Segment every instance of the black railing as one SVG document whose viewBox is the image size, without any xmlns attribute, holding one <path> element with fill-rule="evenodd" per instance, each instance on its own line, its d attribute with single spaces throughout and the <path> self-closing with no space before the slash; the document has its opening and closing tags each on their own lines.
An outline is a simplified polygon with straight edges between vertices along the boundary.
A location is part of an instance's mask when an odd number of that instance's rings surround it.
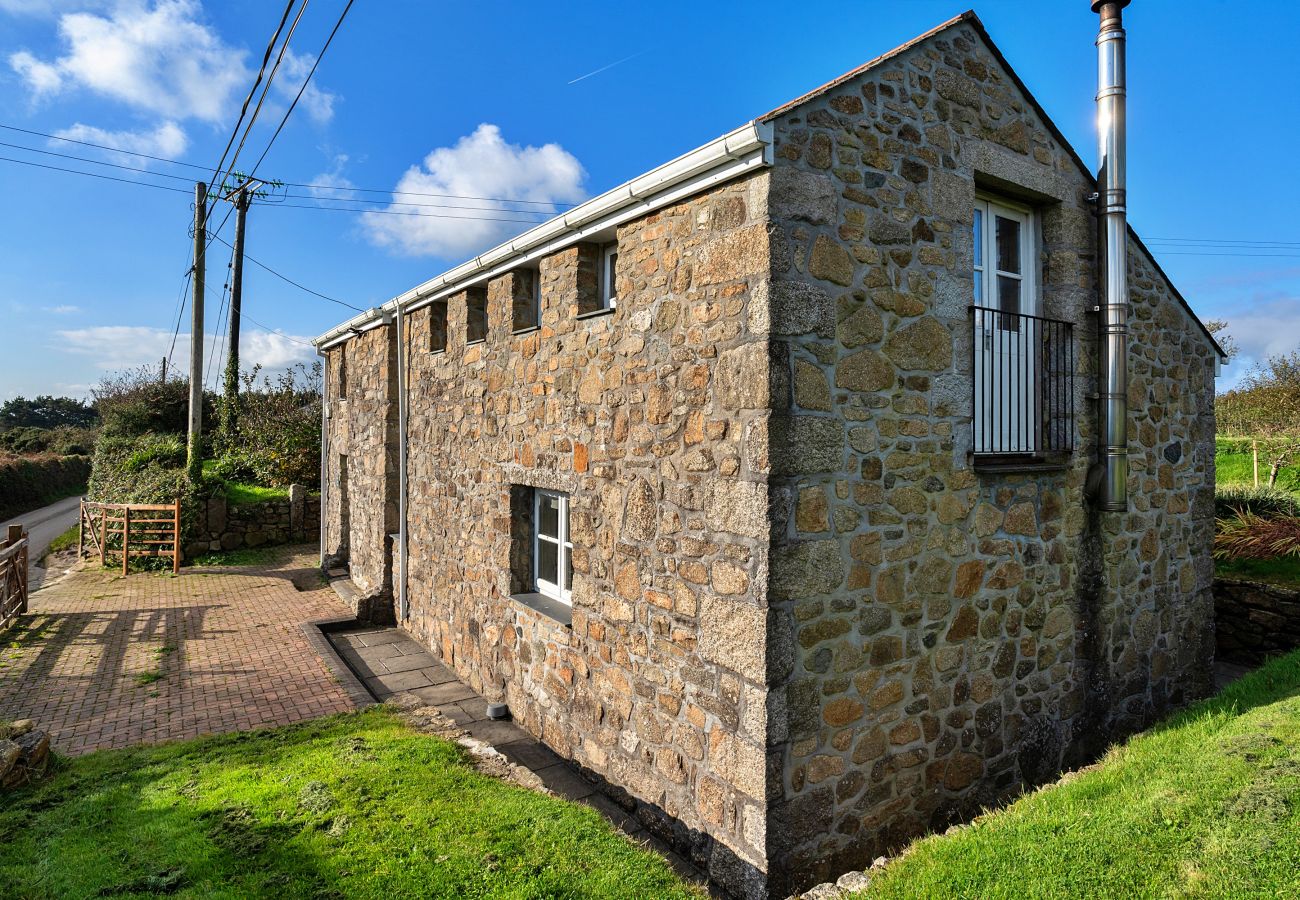
<svg viewBox="0 0 1300 900">
<path fill-rule="evenodd" d="M 1074 450 L 1074 387 L 1075 355 L 1072 323 L 982 307 L 973 307 L 973 452 L 979 455 L 1036 455 L 1067 452 Z"/>
</svg>

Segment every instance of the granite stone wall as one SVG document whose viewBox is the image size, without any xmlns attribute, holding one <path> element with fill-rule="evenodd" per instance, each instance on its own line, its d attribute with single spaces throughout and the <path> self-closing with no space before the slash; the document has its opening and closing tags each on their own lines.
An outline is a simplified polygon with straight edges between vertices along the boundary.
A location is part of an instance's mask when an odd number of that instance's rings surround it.
<svg viewBox="0 0 1300 900">
<path fill-rule="evenodd" d="M 596 245 L 582 243 L 541 259 L 541 327 L 514 332 L 512 308 L 533 272 L 510 273 L 487 283 L 488 333 L 485 342 L 465 344 L 466 295 L 449 298 L 447 350 L 429 353 L 430 308 L 409 314 L 409 629 L 483 696 L 506 701 L 519 724 L 614 786 L 654 830 L 673 840 L 738 894 L 756 889 L 765 866 L 765 629 L 767 583 L 767 175 L 759 173 L 618 227 L 617 310 L 602 313 L 596 304 Z M 511 516 L 512 500 L 534 488 L 558 489 L 570 495 L 574 577 L 571 625 L 512 598 L 512 550 L 528 539 L 527 523 Z"/>
<path fill-rule="evenodd" d="M 769 863 L 782 890 L 823 880 L 1044 780 L 1169 708 L 1207 691 L 1212 640 L 1209 543 L 1212 529 L 1214 363 L 1211 345 L 1136 242 L 1131 243 L 1130 513 L 1098 514 L 1085 503 L 1084 488 L 1095 453 L 1097 259 L 1089 177 L 973 28 L 959 25 L 774 117 L 777 164 L 772 173 L 772 356 L 771 488 L 774 523 L 767 655 L 775 661 L 770 739 Z M 972 451 L 973 211 L 977 190 L 1004 196 L 1036 210 L 1041 316 L 1075 323 L 1078 366 L 1074 383 L 1076 452 L 1023 471 L 981 471 Z"/>
<path fill-rule="evenodd" d="M 363 620 L 381 622 L 393 620 L 392 547 L 388 536 L 398 531 L 398 424 L 395 328 L 382 325 L 326 352 L 326 401 L 328 412 L 326 435 L 324 556 L 328 565 L 346 564 L 359 597 L 357 613 Z"/>
<path fill-rule="evenodd" d="M 1217 659 L 1241 665 L 1257 666 L 1271 658 L 1300 648 L 1300 590 L 1236 579 L 1216 579 L 1214 583 Z"/>
<path fill-rule="evenodd" d="M 293 485 L 290 490 L 290 498 L 282 501 L 270 501 L 234 506 L 230 505 L 224 496 L 209 498 L 204 513 L 196 524 L 194 538 L 185 548 L 185 557 L 190 558 L 212 551 L 223 551 L 317 540 L 320 533 L 321 512 L 319 495 L 308 495 L 303 485 Z"/>
<path fill-rule="evenodd" d="M 1208 338 L 1135 238 L 1131 247 L 1130 511 L 1100 514 L 1084 499 L 1095 455 L 1097 261 L 1091 179 L 975 27 L 965 20 L 773 114 L 775 165 L 619 227 L 616 311 L 599 310 L 596 243 L 574 245 L 486 283 L 487 339 L 467 344 L 467 293 L 447 297 L 446 346 L 430 305 L 408 314 L 409 620 L 402 623 L 484 697 L 505 701 L 523 726 L 607 784 L 613 794 L 735 896 L 776 896 L 825 879 L 1040 782 L 1210 688 L 1214 350 Z M 1033 207 L 1041 315 L 1075 324 L 1073 452 L 1010 470 L 977 465 L 972 452 L 972 220 L 978 190 Z M 391 607 L 392 561 L 384 535 L 396 531 L 395 328 L 388 324 L 330 351 L 331 391 L 346 368 L 347 397 L 330 400 L 326 552 L 348 561 L 355 581 Z M 570 494 L 574 573 L 572 617 L 545 612 L 525 596 L 528 492 L 540 487 Z M 541 282 L 540 326 L 522 327 L 533 278 Z"/>
</svg>

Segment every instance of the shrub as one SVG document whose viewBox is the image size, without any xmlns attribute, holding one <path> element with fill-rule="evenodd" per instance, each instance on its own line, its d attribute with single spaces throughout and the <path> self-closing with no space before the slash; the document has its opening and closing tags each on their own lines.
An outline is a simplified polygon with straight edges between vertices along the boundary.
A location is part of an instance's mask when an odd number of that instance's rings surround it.
<svg viewBox="0 0 1300 900">
<path fill-rule="evenodd" d="M 1300 517 L 1285 515 L 1265 517 L 1244 511 L 1231 517 L 1218 520 L 1214 543 L 1214 556 L 1223 560 L 1264 559 L 1282 556 L 1300 556 Z"/>
<path fill-rule="evenodd" d="M 232 450 L 215 460 L 210 470 L 212 475 L 224 481 L 231 482 L 254 482 L 258 477 L 259 467 L 255 458 L 256 454 L 246 450 L 242 451 Z"/>
<path fill-rule="evenodd" d="M 0 459 L 0 521 L 31 511 L 57 499 L 75 494 L 85 489 L 91 470 L 91 460 L 83 456 L 64 456 L 49 456 Z"/>
<path fill-rule="evenodd" d="M 145 366 L 105 377 L 93 392 L 105 431 L 119 436 L 137 436 L 151 433 L 164 434 L 186 434 L 188 427 L 188 381 L 179 379 L 163 381 L 155 368 Z M 205 397 L 204 422 L 214 421 Z"/>
<path fill-rule="evenodd" d="M 1215 496 L 1216 518 L 1227 519 L 1244 512 L 1263 517 L 1283 516 L 1300 517 L 1300 498 L 1287 491 L 1264 485 L 1257 487 L 1245 484 L 1231 484 L 1217 487 Z"/>
<path fill-rule="evenodd" d="M 243 376 L 244 388 L 240 398 L 237 434 L 226 449 L 226 455 L 235 455 L 252 475 L 252 480 L 263 486 L 285 486 L 296 483 L 311 487 L 319 486 L 321 423 L 321 366 L 316 362 L 310 368 L 299 363 L 275 378 L 266 377 L 258 384 L 258 367 Z"/>
<path fill-rule="evenodd" d="M 140 436 L 131 444 L 136 448 L 125 457 L 122 464 L 127 471 L 138 472 L 150 466 L 159 466 L 168 470 L 184 466 L 187 458 L 187 448 L 178 436 L 149 434 Z"/>
</svg>

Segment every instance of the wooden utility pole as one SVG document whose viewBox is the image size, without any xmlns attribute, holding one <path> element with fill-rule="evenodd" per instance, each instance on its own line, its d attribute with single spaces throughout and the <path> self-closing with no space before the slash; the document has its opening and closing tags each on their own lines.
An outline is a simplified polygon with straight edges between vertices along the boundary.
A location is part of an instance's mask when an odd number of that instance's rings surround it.
<svg viewBox="0 0 1300 900">
<path fill-rule="evenodd" d="M 168 360 L 166 356 L 164 356 L 161 361 L 160 372 L 160 381 L 162 384 L 166 384 L 167 376 Z"/>
<path fill-rule="evenodd" d="M 190 365 L 187 472 L 191 483 L 200 480 L 202 471 L 201 446 L 202 427 L 204 308 L 207 187 L 204 182 L 196 182 L 195 194 L 194 264 Z"/>
<path fill-rule="evenodd" d="M 235 199 L 236 215 L 228 345 L 228 355 L 226 363 L 224 385 L 224 401 L 222 409 L 222 434 L 227 443 L 233 442 L 236 434 L 238 417 L 240 351 L 239 347 L 242 291 L 242 276 L 245 238 L 245 220 L 250 198 L 246 188 L 240 188 Z"/>
</svg>

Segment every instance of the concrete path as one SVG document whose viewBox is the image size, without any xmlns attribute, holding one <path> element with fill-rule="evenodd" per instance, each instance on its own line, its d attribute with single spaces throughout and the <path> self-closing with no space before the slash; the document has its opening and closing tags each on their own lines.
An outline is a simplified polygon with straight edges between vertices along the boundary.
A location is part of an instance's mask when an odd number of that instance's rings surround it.
<svg viewBox="0 0 1300 900">
<path fill-rule="evenodd" d="M 66 754 L 287 724 L 357 707 L 302 626 L 312 620 L 350 616 L 347 607 L 319 576 L 315 546 L 276 548 L 262 565 L 234 568 L 183 569 L 181 576 L 149 572 L 127 575 L 88 564 L 31 596 L 29 611 L 5 636 L 0 651 L 0 719 L 30 718 L 52 734 L 54 750 Z"/>
<path fill-rule="evenodd" d="M 638 820 L 583 778 L 573 766 L 511 721 L 487 719 L 487 703 L 402 629 L 391 628 L 367 628 L 329 633 L 328 637 L 334 648 L 377 700 L 383 702 L 400 693 L 411 693 L 461 727 L 476 739 L 494 747 L 510 761 L 535 773 L 547 788 L 562 797 L 594 807 L 624 833 L 658 851 L 683 878 L 702 884 L 707 880 L 700 871 L 661 840 L 646 831 Z"/>
<path fill-rule="evenodd" d="M 78 523 L 80 496 L 74 496 L 19 516 L 0 524 L 0 534 L 7 533 L 8 525 L 21 523 L 29 534 L 29 565 L 28 582 L 30 591 L 36 591 L 40 586 L 47 572 L 37 565 L 54 538 Z"/>
</svg>

